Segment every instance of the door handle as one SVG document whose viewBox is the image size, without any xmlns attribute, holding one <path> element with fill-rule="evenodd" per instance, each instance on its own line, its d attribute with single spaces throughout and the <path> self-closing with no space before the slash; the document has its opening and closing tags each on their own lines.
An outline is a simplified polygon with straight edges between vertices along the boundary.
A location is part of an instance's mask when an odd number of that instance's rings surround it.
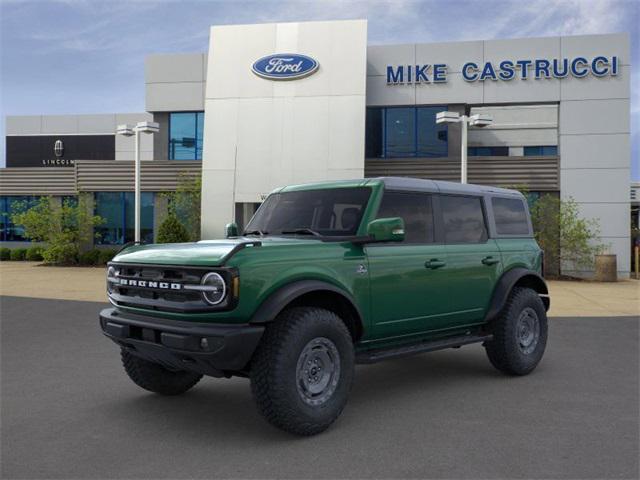
<svg viewBox="0 0 640 480">
<path fill-rule="evenodd" d="M 494 265 L 500 262 L 500 260 L 491 256 L 486 256 L 488 257 L 483 258 L 481 262 L 485 265 L 489 266 Z"/>
<path fill-rule="evenodd" d="M 443 267 L 447 264 L 446 263 L 437 259 L 432 259 L 425 262 L 425 267 L 431 269 L 435 269 Z"/>
</svg>

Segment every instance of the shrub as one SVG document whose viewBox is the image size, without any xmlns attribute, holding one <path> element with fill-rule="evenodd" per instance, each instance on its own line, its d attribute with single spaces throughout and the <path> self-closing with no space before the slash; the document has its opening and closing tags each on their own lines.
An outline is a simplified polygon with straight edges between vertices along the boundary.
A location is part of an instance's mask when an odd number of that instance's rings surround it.
<svg viewBox="0 0 640 480">
<path fill-rule="evenodd" d="M 116 255 L 117 251 L 118 250 L 111 249 L 107 249 L 109 250 L 99 250 L 99 255 L 98 259 L 97 264 L 104 265 L 110 261 Z"/>
<path fill-rule="evenodd" d="M 97 265 L 100 263 L 100 259 L 101 251 L 97 249 L 93 249 L 84 252 L 80 254 L 79 259 L 80 264 L 85 265 Z"/>
<path fill-rule="evenodd" d="M 73 244 L 55 244 L 53 245 L 49 245 L 42 253 L 44 262 L 46 263 L 60 265 L 69 265 L 78 263 L 79 251 L 77 245 Z"/>
<path fill-rule="evenodd" d="M 10 260 L 15 261 L 21 261 L 25 260 L 25 258 L 27 250 L 26 248 L 16 248 L 10 251 Z"/>
<path fill-rule="evenodd" d="M 62 264 L 77 263 L 81 245 L 91 240 L 94 234 L 93 228 L 105 222 L 102 218 L 91 213 L 91 205 L 86 196 L 82 195 L 77 199 L 65 199 L 61 205 L 55 204 L 50 197 L 42 197 L 35 206 L 28 208 L 27 204 L 17 204 L 11 216 L 13 223 L 24 227 L 24 235 L 31 240 L 47 242 L 42 252 L 43 260 L 47 263 Z"/>
<path fill-rule="evenodd" d="M 26 252 L 25 259 L 28 261 L 41 261 L 43 260 L 42 253 L 42 247 L 37 246 L 33 246 L 28 248 Z"/>
<path fill-rule="evenodd" d="M 10 260 L 11 252 L 11 251 L 9 248 L 3 247 L 1 248 L 0 249 L 0 261 L 5 261 Z"/>
<path fill-rule="evenodd" d="M 175 214 L 170 213 L 161 224 L 158 231 L 158 243 L 173 243 L 188 242 L 190 239 L 189 233 L 182 223 L 180 222 Z"/>
</svg>

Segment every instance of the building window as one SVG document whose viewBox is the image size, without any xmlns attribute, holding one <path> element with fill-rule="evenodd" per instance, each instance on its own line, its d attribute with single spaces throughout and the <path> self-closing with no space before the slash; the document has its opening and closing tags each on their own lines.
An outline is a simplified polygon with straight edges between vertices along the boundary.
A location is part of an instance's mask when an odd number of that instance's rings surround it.
<svg viewBox="0 0 640 480">
<path fill-rule="evenodd" d="M 524 150 L 524 156 L 558 156 L 558 150 L 557 146 L 525 146 L 523 150 Z"/>
<path fill-rule="evenodd" d="M 95 197 L 95 213 L 104 219 L 105 223 L 95 228 L 95 232 L 100 235 L 96 240 L 96 244 L 109 245 L 123 244 L 134 240 L 134 221 L 135 217 L 134 208 L 134 192 L 96 192 Z M 141 192 L 141 240 L 145 243 L 153 243 L 154 194 L 150 192 Z"/>
<path fill-rule="evenodd" d="M 403 158 L 412 157 L 435 158 L 448 156 L 447 124 L 435 124 L 435 117 L 437 113 L 447 109 L 442 106 L 429 107 L 372 107 L 367 109 L 366 118 L 366 131 L 365 146 L 367 158 Z"/>
<path fill-rule="evenodd" d="M 468 147 L 468 156 L 509 156 L 509 147 L 504 146 L 500 146 L 488 147 L 483 146 L 481 147 Z"/>
<path fill-rule="evenodd" d="M 5 242 L 26 242 L 31 241 L 24 236 L 24 228 L 19 225 L 15 225 L 11 220 L 11 216 L 16 213 L 26 210 L 34 206 L 38 203 L 39 197 L 31 196 L 4 196 L 0 198 L 0 241 Z"/>
<path fill-rule="evenodd" d="M 204 112 L 175 112 L 169 114 L 169 160 L 202 160 Z"/>
</svg>

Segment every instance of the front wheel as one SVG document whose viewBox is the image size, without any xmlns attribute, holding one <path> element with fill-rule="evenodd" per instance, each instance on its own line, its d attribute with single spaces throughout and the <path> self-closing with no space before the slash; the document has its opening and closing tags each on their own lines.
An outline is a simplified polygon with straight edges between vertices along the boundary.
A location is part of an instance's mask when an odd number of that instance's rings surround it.
<svg viewBox="0 0 640 480">
<path fill-rule="evenodd" d="M 322 432 L 336 420 L 345 406 L 352 382 L 354 370 L 354 350 L 350 333 L 340 318 L 331 311 L 313 307 L 297 307 L 285 311 L 267 328 L 251 364 L 251 388 L 260 413 L 273 425 L 288 432 L 301 435 L 312 435 Z"/>
<path fill-rule="evenodd" d="M 525 375 L 534 370 L 542 358 L 546 347 L 548 326 L 545 308 L 538 294 L 532 289 L 515 287 L 511 293 L 503 310 L 497 318 L 491 323 L 493 339 L 485 344 L 488 357 L 493 366 L 505 373 L 512 375 Z"/>
</svg>

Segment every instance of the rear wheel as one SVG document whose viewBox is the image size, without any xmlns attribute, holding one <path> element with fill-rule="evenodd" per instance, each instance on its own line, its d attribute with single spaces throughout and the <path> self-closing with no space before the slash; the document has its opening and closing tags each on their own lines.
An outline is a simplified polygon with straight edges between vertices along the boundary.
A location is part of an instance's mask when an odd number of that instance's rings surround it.
<svg viewBox="0 0 640 480">
<path fill-rule="evenodd" d="M 502 313 L 491 323 L 493 339 L 485 345 L 487 354 L 491 363 L 499 370 L 510 375 L 525 375 L 533 371 L 542 358 L 546 347 L 548 325 L 545 308 L 538 294 L 533 289 L 516 287 L 512 291 Z"/>
<path fill-rule="evenodd" d="M 126 372 L 130 379 L 140 387 L 152 392 L 164 395 L 176 395 L 184 393 L 197 384 L 203 375 L 191 372 L 170 370 L 160 365 L 135 356 L 125 349 L 121 349 L 121 356 L 123 365 Z"/>
<path fill-rule="evenodd" d="M 286 431 L 301 435 L 312 435 L 322 432 L 336 420 L 345 406 L 352 382 L 354 369 L 354 351 L 350 333 L 340 318 L 331 311 L 313 307 L 299 307 L 284 311 L 267 329 L 252 361 L 251 372 L 251 388 L 260 413 L 272 424 Z"/>
</svg>

